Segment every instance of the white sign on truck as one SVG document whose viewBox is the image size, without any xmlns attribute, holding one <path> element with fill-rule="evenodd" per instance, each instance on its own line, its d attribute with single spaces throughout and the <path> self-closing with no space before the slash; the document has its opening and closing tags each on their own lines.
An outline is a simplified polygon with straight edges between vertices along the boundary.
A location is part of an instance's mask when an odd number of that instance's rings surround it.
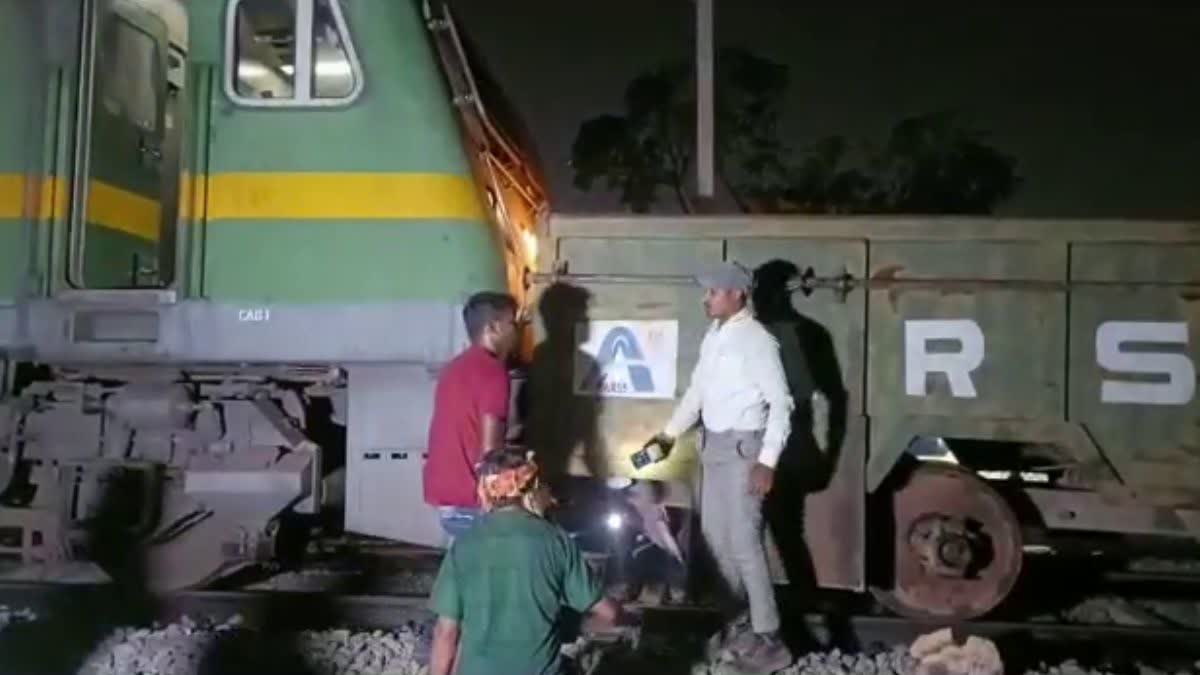
<svg viewBox="0 0 1200 675">
<path fill-rule="evenodd" d="M 598 320 L 576 324 L 576 349 L 573 376 L 574 392 L 578 395 L 621 398 L 670 399 L 675 398 L 678 345 L 678 322 L 673 320 Z"/>
</svg>

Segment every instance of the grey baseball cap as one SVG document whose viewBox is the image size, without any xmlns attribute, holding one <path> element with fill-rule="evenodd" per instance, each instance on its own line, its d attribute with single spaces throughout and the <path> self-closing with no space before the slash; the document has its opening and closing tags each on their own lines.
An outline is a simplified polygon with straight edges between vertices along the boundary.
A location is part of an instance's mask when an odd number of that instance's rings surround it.
<svg viewBox="0 0 1200 675">
<path fill-rule="evenodd" d="M 752 285 L 752 275 L 745 267 L 733 262 L 722 262 L 707 268 L 696 275 L 696 281 L 703 287 L 707 289 L 728 290 L 749 290 Z"/>
</svg>

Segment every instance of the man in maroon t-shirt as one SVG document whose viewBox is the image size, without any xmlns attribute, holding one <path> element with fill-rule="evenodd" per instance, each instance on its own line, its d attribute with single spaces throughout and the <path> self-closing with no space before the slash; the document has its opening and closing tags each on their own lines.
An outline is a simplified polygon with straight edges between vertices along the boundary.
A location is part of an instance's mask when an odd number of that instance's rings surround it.
<svg viewBox="0 0 1200 675">
<path fill-rule="evenodd" d="M 485 452 L 504 448 L 509 407 L 510 383 L 505 361 L 517 343 L 516 315 L 517 305 L 512 297 L 504 293 L 480 292 L 469 298 L 462 313 L 472 345 L 444 367 L 437 384 L 428 444 L 428 455 L 423 474 L 425 502 L 438 507 L 442 527 L 452 539 L 466 531 L 481 513 L 476 490 L 477 483 L 476 464 Z"/>
</svg>

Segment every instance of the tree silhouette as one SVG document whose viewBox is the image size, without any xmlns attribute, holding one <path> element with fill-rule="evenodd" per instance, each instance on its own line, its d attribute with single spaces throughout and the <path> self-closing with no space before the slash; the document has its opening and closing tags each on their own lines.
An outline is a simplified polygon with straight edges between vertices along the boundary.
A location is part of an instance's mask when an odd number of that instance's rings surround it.
<svg viewBox="0 0 1200 675">
<path fill-rule="evenodd" d="M 626 88 L 624 116 L 604 115 L 584 121 L 572 148 L 572 165 L 575 171 L 575 185 L 585 190 L 590 189 L 596 179 L 605 178 L 608 188 L 620 190 L 621 201 L 637 212 L 646 212 L 657 201 L 659 190 L 665 188 L 672 191 L 682 210 L 692 211 L 692 204 L 684 185 L 691 160 L 688 138 L 694 112 L 691 95 L 686 91 L 687 79 L 681 67 L 669 67 L 635 77 Z"/>
<path fill-rule="evenodd" d="M 905 119 L 895 125 L 885 149 L 874 158 L 872 182 L 878 193 L 872 200 L 879 210 L 915 213 L 960 213 L 979 214 L 990 213 L 996 204 L 1011 197 L 1019 186 L 1015 160 L 986 144 L 986 133 L 965 126 L 954 113 L 940 112 Z"/>
<path fill-rule="evenodd" d="M 898 121 L 883 146 L 852 142 L 841 136 L 830 136 L 797 151 L 789 147 L 779 138 L 781 103 L 788 84 L 787 68 L 739 48 L 719 49 L 715 66 L 715 149 L 717 177 L 742 211 L 773 213 L 990 213 L 1020 187 L 1015 160 L 987 144 L 987 135 L 948 110 L 916 116 Z M 626 88 L 623 115 L 604 115 L 586 120 L 579 128 L 571 151 L 575 186 L 590 191 L 601 180 L 607 189 L 619 191 L 621 202 L 636 212 L 649 212 L 658 201 L 662 189 L 672 194 L 682 212 L 694 212 L 696 203 L 689 190 L 695 135 L 695 101 L 691 67 L 687 64 L 670 64 L 634 78 Z M 859 165 L 850 164 L 853 149 L 862 159 Z"/>
<path fill-rule="evenodd" d="M 601 115 L 582 122 L 571 151 L 575 186 L 588 191 L 601 179 L 608 189 L 619 190 L 621 201 L 636 212 L 648 212 L 664 189 L 672 194 L 683 212 L 694 211 L 694 199 L 687 186 L 692 168 L 695 137 L 695 100 L 691 68 L 685 64 L 670 64 L 634 78 L 625 89 L 623 115 Z M 778 106 L 787 85 L 786 68 L 737 48 L 719 49 L 714 67 L 718 96 L 715 107 L 717 171 L 722 182 L 741 204 L 741 192 L 748 185 L 742 174 L 757 182 L 773 181 L 784 167 L 777 163 L 784 151 L 777 137 Z"/>
</svg>

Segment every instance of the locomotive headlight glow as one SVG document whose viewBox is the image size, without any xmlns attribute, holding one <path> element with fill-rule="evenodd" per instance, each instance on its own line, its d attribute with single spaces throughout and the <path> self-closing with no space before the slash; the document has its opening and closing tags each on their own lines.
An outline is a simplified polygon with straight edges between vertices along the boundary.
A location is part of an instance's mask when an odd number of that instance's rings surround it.
<svg viewBox="0 0 1200 675">
<path fill-rule="evenodd" d="M 613 512 L 608 514 L 605 521 L 607 528 L 611 531 L 615 532 L 620 530 L 624 525 L 622 514 L 615 512 Z"/>
<path fill-rule="evenodd" d="M 526 230 L 522 232 L 522 235 L 528 261 L 532 266 L 536 262 L 538 249 L 538 241 L 536 235 L 530 231 Z"/>
</svg>

